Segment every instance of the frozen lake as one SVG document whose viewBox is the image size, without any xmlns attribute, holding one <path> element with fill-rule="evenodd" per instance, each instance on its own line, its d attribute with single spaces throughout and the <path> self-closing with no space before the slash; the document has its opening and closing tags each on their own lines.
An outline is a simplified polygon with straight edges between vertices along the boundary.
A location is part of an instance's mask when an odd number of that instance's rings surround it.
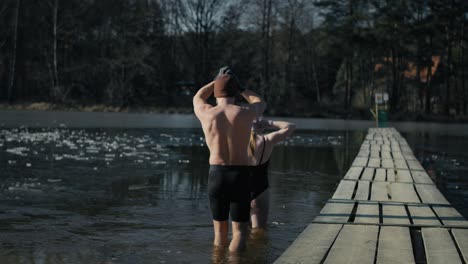
<svg viewBox="0 0 468 264">
<path fill-rule="evenodd" d="M 274 150 L 270 170 L 271 194 L 271 209 L 268 232 L 265 236 L 249 238 L 249 250 L 239 255 L 213 251 L 211 218 L 208 207 L 207 190 L 208 153 L 198 121 L 190 115 L 176 115 L 73 113 L 4 112 L 0 112 L 0 178 L 0 263 L 229 263 L 272 263 L 319 212 L 352 162 L 371 122 L 309 119 L 294 119 L 300 129 L 284 144 Z M 468 155 L 465 150 L 468 143 L 467 125 L 454 125 L 443 130 L 444 125 L 432 124 L 418 124 L 411 128 L 409 124 L 400 123 L 402 132 L 416 155 L 444 195 L 464 216 L 468 218 Z"/>
</svg>

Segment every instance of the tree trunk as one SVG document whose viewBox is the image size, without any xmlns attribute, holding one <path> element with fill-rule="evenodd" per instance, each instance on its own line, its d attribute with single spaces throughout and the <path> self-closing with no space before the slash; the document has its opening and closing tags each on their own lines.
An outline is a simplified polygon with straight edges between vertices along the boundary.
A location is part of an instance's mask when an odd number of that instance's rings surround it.
<svg viewBox="0 0 468 264">
<path fill-rule="evenodd" d="M 432 34 L 430 34 L 429 37 L 429 53 L 428 51 L 429 57 L 429 61 L 427 66 L 428 68 L 428 72 L 426 82 L 426 86 L 425 91 L 426 89 L 425 96 L 425 113 L 427 114 L 431 114 L 432 110 L 431 99 L 432 95 L 430 86 L 432 81 L 432 67 L 433 63 L 432 58 Z"/>
<path fill-rule="evenodd" d="M 372 68 L 371 69 L 371 76 L 370 74 L 371 81 L 370 79 L 371 87 L 371 91 L 370 96 L 367 97 L 371 99 L 370 100 L 369 104 L 371 107 L 372 103 L 372 96 L 374 95 L 375 89 L 375 67 L 374 69 L 376 62 L 375 64 L 375 60 L 373 52 L 371 54 L 371 58 L 370 60 L 371 64 L 370 64 Z"/>
<path fill-rule="evenodd" d="M 14 29 L 13 38 L 12 57 L 10 63 L 9 77 L 7 93 L 8 102 L 11 103 L 13 98 L 13 87 L 15 79 L 16 69 L 16 64 L 17 46 L 18 24 L 19 10 L 20 4 L 20 0 L 17 0 L 16 3 L 14 14 L 14 21 L 13 25 Z"/>
<path fill-rule="evenodd" d="M 349 60 L 349 80 L 348 97 L 348 102 L 347 104 L 349 109 L 351 107 L 352 99 L 352 91 L 353 73 L 353 56 L 352 54 Z"/>
<path fill-rule="evenodd" d="M 391 54 L 392 74 L 392 88 L 391 107 L 391 111 L 393 112 L 397 111 L 397 106 L 399 98 L 398 87 L 398 76 L 396 48 L 392 44 L 391 50 Z"/>
<path fill-rule="evenodd" d="M 348 90 L 350 85 L 349 84 L 349 65 L 348 58 L 345 58 L 345 87 L 344 100 L 344 104 L 345 110 L 348 110 Z"/>
<path fill-rule="evenodd" d="M 465 47 L 466 43 L 465 38 L 465 28 L 466 22 L 464 17 L 462 18 L 462 22 L 461 47 L 461 62 L 462 72 L 461 74 L 462 82 L 463 104 L 463 111 L 464 115 L 468 114 L 467 109 L 468 111 L 467 103 L 468 105 L 467 99 L 466 82 L 465 77 L 466 79 L 466 72 L 467 66 L 466 68 L 467 63 L 465 57 Z"/>
<path fill-rule="evenodd" d="M 444 111 L 446 115 L 450 115 L 450 93 L 452 69 L 452 43 L 451 28 L 450 26 L 446 26 L 446 43 L 447 61 L 444 74 L 445 80 L 445 104 Z"/>
<path fill-rule="evenodd" d="M 272 0 L 263 0 L 262 24 L 262 28 L 263 48 L 263 64 L 264 74 L 263 72 L 264 82 L 265 82 L 261 90 L 261 96 L 265 96 L 265 88 L 270 87 L 269 82 L 270 84 L 270 41 L 271 37 L 270 34 L 271 20 L 272 4 Z"/>
<path fill-rule="evenodd" d="M 456 94 L 461 94 L 462 96 L 457 97 L 459 98 L 457 106 L 458 112 L 459 114 L 466 113 L 465 106 L 465 75 L 464 54 L 464 29 L 465 25 L 464 16 L 462 16 L 461 19 L 460 35 L 459 44 L 459 48 L 460 50 L 458 64 L 460 68 L 457 73 L 460 73 L 461 81 L 459 90 L 461 90 Z"/>
<path fill-rule="evenodd" d="M 319 86 L 317 74 L 315 61 L 316 59 L 315 54 L 315 47 L 313 47 L 312 62 L 312 67 L 313 75 L 316 91 L 316 98 L 319 105 L 321 105 L 321 99 L 320 88 Z"/>
<path fill-rule="evenodd" d="M 58 0 L 54 0 L 53 11 L 53 50 L 52 54 L 53 58 L 52 68 L 53 86 L 53 100 L 56 101 L 61 100 L 61 90 L 59 84 L 58 70 L 57 61 L 57 27 L 58 5 Z"/>
</svg>

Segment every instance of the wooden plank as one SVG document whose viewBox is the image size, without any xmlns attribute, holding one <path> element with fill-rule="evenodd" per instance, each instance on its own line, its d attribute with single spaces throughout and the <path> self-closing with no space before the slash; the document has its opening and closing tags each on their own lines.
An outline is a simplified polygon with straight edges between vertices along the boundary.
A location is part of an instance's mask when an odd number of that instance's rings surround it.
<svg viewBox="0 0 468 264">
<path fill-rule="evenodd" d="M 430 207 L 427 205 L 408 205 L 408 209 L 411 215 L 412 220 L 414 225 L 441 225 L 441 223 Z"/>
<path fill-rule="evenodd" d="M 404 206 L 405 205 L 392 205 L 394 204 L 388 205 L 384 204 L 382 208 L 382 219 L 384 224 L 410 224 L 410 222 Z"/>
<path fill-rule="evenodd" d="M 420 201 L 414 188 L 412 184 L 400 183 L 391 183 L 390 186 L 390 192 L 391 200 L 394 201 L 400 202 L 415 203 L 420 203 Z"/>
<path fill-rule="evenodd" d="M 408 167 L 412 170 L 423 170 L 424 172 L 424 169 L 419 162 L 420 161 L 414 160 L 407 160 Z"/>
<path fill-rule="evenodd" d="M 349 201 L 351 202 L 328 202 L 322 209 L 319 215 L 313 220 L 315 221 L 334 222 L 347 222 L 351 214 L 352 210 L 354 206 L 354 202 Z"/>
<path fill-rule="evenodd" d="M 376 172 L 375 176 L 374 181 L 386 181 L 386 170 L 381 168 L 377 168 L 379 169 L 376 169 Z"/>
<path fill-rule="evenodd" d="M 354 200 L 368 200 L 369 194 L 369 186 L 370 182 L 368 181 L 358 181 L 358 186 Z"/>
<path fill-rule="evenodd" d="M 324 263 L 336 264 L 343 263 L 351 263 L 368 264 L 374 263 L 375 253 L 379 226 L 353 225 L 345 225 L 342 229 L 330 251 Z"/>
<path fill-rule="evenodd" d="M 382 159 L 392 159 L 391 152 L 389 151 L 381 151 L 381 155 Z"/>
<path fill-rule="evenodd" d="M 454 229 L 456 228 L 452 229 L 452 233 L 454 237 L 459 249 L 463 256 L 465 263 L 468 263 L 468 229 Z"/>
<path fill-rule="evenodd" d="M 360 157 L 369 157 L 370 155 L 370 151 L 366 150 L 360 150 L 360 151 L 357 156 Z"/>
<path fill-rule="evenodd" d="M 361 157 L 357 157 L 353 162 L 352 166 L 359 167 L 365 167 L 367 164 L 368 158 Z"/>
<path fill-rule="evenodd" d="M 404 160 L 404 157 L 401 152 L 397 151 L 394 149 L 392 149 L 392 154 L 393 158 L 395 161 L 400 160 Z M 406 165 L 406 162 L 405 163 Z"/>
<path fill-rule="evenodd" d="M 405 145 L 400 142 L 400 147 L 402 151 L 402 152 L 411 153 L 412 153 L 412 152 L 411 148 L 407 145 Z"/>
<path fill-rule="evenodd" d="M 363 169 L 363 167 L 351 167 L 348 171 L 344 177 L 346 179 L 358 180 Z"/>
<path fill-rule="evenodd" d="M 398 169 L 397 172 L 396 177 L 396 181 L 399 182 L 404 182 L 413 183 L 413 178 L 412 180 L 411 174 L 409 170 L 404 170 Z"/>
<path fill-rule="evenodd" d="M 410 235 L 409 228 L 405 227 L 382 226 L 380 231 L 379 240 L 377 259 L 376 263 L 380 263 L 387 264 L 393 263 L 397 264 L 404 263 L 415 263 Z"/>
<path fill-rule="evenodd" d="M 363 144 L 362 146 L 361 144 L 360 151 L 365 151 L 370 152 L 370 145 L 368 144 Z"/>
<path fill-rule="evenodd" d="M 398 169 L 403 169 L 407 170 L 409 169 L 407 165 L 405 160 L 403 159 L 396 159 L 394 160 L 395 166 Z"/>
<path fill-rule="evenodd" d="M 318 224 L 314 223 L 309 225 L 288 248 L 274 263 L 277 264 L 312 263 L 320 263 L 335 239 L 342 227 L 342 225 L 336 224 Z"/>
<path fill-rule="evenodd" d="M 444 207 L 433 205 L 435 206 L 431 206 L 444 225 L 467 226 L 468 226 L 468 222 L 464 218 L 455 208 L 451 207 Z"/>
<path fill-rule="evenodd" d="M 376 167 L 376 168 L 380 167 L 380 158 L 371 158 L 373 157 L 369 158 L 368 167 Z"/>
<path fill-rule="evenodd" d="M 371 158 L 375 158 L 379 159 L 380 157 L 380 151 L 378 150 L 371 150 L 370 155 Z"/>
<path fill-rule="evenodd" d="M 460 259 L 456 248 L 447 229 L 443 228 L 422 228 L 422 233 L 426 255 L 427 263 L 430 264 L 434 264 L 438 263 L 445 264 L 449 263 L 451 264 L 462 263 Z"/>
<path fill-rule="evenodd" d="M 381 152 L 389 152 L 391 151 L 390 142 L 386 141 L 381 147 Z"/>
<path fill-rule="evenodd" d="M 373 168 L 368 168 L 366 167 L 363 172 L 361 179 L 362 180 L 372 181 L 374 176 L 374 173 L 375 169 Z"/>
<path fill-rule="evenodd" d="M 356 181 L 353 181 L 341 180 L 333 196 L 333 199 L 351 199 L 354 192 L 355 184 L 356 186 Z"/>
<path fill-rule="evenodd" d="M 379 207 L 377 203 L 370 204 L 368 203 L 359 203 L 357 208 L 356 215 L 354 221 L 356 223 L 373 223 L 378 224 L 379 222 Z"/>
<path fill-rule="evenodd" d="M 379 144 L 371 144 L 370 148 L 371 152 L 376 151 L 380 152 L 381 150 L 381 148 Z"/>
<path fill-rule="evenodd" d="M 396 177 L 394 169 L 388 169 L 386 170 L 387 178 L 387 182 L 394 182 L 396 181 Z"/>
<path fill-rule="evenodd" d="M 372 185 L 371 192 L 371 199 L 369 200 L 376 201 L 388 201 L 388 196 L 387 183 L 385 182 L 376 182 L 374 181 Z"/>
<path fill-rule="evenodd" d="M 416 189 L 423 203 L 432 204 L 449 204 L 449 203 L 436 187 L 435 185 L 423 184 L 415 184 Z"/>
<path fill-rule="evenodd" d="M 417 161 L 417 160 L 412 152 L 406 152 L 402 151 L 402 153 L 404 157 L 407 161 Z"/>
<path fill-rule="evenodd" d="M 415 182 L 417 183 L 432 184 L 434 183 L 432 181 L 428 174 L 424 171 L 411 171 L 411 173 Z"/>
<path fill-rule="evenodd" d="M 383 168 L 392 169 L 394 168 L 394 164 L 392 159 L 382 159 L 382 166 Z"/>
</svg>

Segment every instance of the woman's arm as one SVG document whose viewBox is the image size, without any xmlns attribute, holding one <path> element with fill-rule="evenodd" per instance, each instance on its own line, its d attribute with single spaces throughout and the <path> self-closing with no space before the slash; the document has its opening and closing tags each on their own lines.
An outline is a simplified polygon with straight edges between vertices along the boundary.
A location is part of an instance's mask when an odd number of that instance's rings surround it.
<svg viewBox="0 0 468 264">
<path fill-rule="evenodd" d="M 296 127 L 294 123 L 288 123 L 290 122 L 281 121 L 265 120 L 262 122 L 268 122 L 268 127 L 270 128 L 274 128 L 278 129 L 277 131 L 266 134 L 265 136 L 271 143 L 276 144 L 284 140 L 293 133 Z"/>
</svg>

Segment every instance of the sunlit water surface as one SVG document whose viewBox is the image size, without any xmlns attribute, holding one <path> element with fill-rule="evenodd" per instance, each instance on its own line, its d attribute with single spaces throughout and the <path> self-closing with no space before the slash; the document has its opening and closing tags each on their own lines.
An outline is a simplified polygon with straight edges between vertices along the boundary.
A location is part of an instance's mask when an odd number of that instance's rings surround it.
<svg viewBox="0 0 468 264">
<path fill-rule="evenodd" d="M 367 131 L 298 131 L 289 140 L 275 148 L 270 162 L 271 208 L 268 231 L 263 235 L 253 235 L 249 238 L 247 251 L 237 255 L 212 248 L 213 233 L 207 195 L 208 152 L 200 129 L 85 129 L 60 127 L 47 129 L 22 127 L 0 129 L 0 162 L 1 166 L 0 197 L 0 263 L 211 263 L 272 263 L 320 211 L 351 164 Z M 405 136 L 418 157 L 449 201 L 467 218 L 468 214 L 467 155 L 463 148 L 468 145 L 468 136 L 442 136 L 432 133 L 406 133 Z"/>
</svg>

